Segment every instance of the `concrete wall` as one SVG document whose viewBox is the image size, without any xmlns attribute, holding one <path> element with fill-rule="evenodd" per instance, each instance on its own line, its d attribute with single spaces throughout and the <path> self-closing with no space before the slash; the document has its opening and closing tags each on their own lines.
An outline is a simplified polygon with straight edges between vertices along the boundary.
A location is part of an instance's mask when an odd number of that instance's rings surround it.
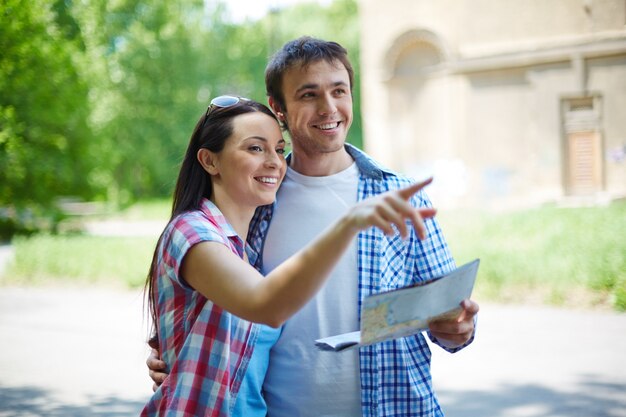
<svg viewBox="0 0 626 417">
<path fill-rule="evenodd" d="M 439 206 L 472 206 L 517 207 L 561 200 L 568 195 L 568 141 L 564 127 L 564 99 L 593 96 L 600 115 L 598 127 L 602 141 L 602 186 L 584 198 L 612 198 L 626 195 L 626 162 L 623 154 L 626 141 L 626 3 L 622 0 L 387 0 L 360 0 L 362 101 L 365 149 L 391 167 L 418 177 L 433 173 L 437 177 L 430 194 Z"/>
</svg>

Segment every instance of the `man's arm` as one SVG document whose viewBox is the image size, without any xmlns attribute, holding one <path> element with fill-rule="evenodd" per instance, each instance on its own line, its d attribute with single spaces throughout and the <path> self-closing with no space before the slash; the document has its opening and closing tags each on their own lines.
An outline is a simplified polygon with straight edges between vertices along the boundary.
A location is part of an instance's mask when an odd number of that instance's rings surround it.
<svg viewBox="0 0 626 417">
<path fill-rule="evenodd" d="M 429 336 L 432 341 L 448 351 L 452 353 L 462 349 L 468 345 L 473 341 L 475 333 L 476 316 L 479 310 L 479 305 L 468 298 L 460 303 L 462 310 L 457 317 L 446 319 L 442 319 L 429 324 Z M 440 269 L 427 267 L 427 271 L 436 271 L 435 274 L 439 273 L 450 272 L 441 268 L 447 268 L 454 269 L 455 264 L 442 231 L 437 221 L 433 219 L 428 223 L 432 226 L 428 231 L 429 233 L 425 244 L 430 245 L 428 249 L 437 259 L 438 264 L 442 266 Z M 425 192 L 421 192 L 413 202 L 416 207 L 428 207 L 432 205 Z M 421 274 L 420 265 L 418 262 L 416 270 L 417 274 Z M 427 277 L 429 272 L 422 271 Z M 429 256 L 423 256 L 423 258 L 428 260 Z"/>
<path fill-rule="evenodd" d="M 461 302 L 462 310 L 458 316 L 454 318 L 435 321 L 429 324 L 429 328 L 431 339 L 436 343 L 448 350 L 453 351 L 459 350 L 469 344 L 473 339 L 475 332 L 475 317 L 479 310 L 479 305 L 473 301 L 468 299 Z"/>
</svg>

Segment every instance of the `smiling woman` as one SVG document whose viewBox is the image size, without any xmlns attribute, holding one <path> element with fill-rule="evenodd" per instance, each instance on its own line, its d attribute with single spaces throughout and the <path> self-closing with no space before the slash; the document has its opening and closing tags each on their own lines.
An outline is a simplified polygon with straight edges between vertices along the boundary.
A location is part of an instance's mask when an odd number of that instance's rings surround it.
<svg viewBox="0 0 626 417">
<path fill-rule="evenodd" d="M 214 198 L 222 202 L 220 209 L 227 217 L 239 211 L 247 205 L 252 213 L 260 205 L 271 204 L 274 200 L 279 184 L 285 173 L 285 141 L 275 120 L 267 115 L 259 112 L 255 112 L 242 115 L 236 118 L 233 123 L 234 128 L 232 138 L 226 141 L 223 151 L 215 152 L 202 147 L 198 152 L 198 161 L 211 176 Z M 240 236 L 247 236 L 248 221 L 237 231 Z"/>
</svg>

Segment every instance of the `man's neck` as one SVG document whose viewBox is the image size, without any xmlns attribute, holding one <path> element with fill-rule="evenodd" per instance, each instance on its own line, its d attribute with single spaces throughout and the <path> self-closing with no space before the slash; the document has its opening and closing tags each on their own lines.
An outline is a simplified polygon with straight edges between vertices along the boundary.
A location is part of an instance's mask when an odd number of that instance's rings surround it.
<svg viewBox="0 0 626 417">
<path fill-rule="evenodd" d="M 308 154 L 294 147 L 291 155 L 290 168 L 302 175 L 316 177 L 329 176 L 343 171 L 349 167 L 354 161 L 344 147 L 336 152 Z"/>
</svg>

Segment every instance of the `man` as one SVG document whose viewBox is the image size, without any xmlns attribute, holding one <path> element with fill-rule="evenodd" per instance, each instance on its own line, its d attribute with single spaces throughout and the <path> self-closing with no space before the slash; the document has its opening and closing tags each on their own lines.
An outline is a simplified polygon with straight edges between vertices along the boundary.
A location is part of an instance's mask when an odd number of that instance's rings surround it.
<svg viewBox="0 0 626 417">
<path fill-rule="evenodd" d="M 454 262 L 436 221 L 427 221 L 428 237 L 421 242 L 413 232 L 407 241 L 372 229 L 362 232 L 317 296 L 284 325 L 277 342 L 271 347 L 269 364 L 263 385 L 269 417 L 320 416 L 439 416 L 443 414 L 433 391 L 430 370 L 430 349 L 422 334 L 339 353 L 319 351 L 314 345 L 314 339 L 357 330 L 361 303 L 367 295 L 424 281 L 455 269 Z M 287 43 L 271 60 L 266 70 L 266 86 L 271 107 L 290 134 L 293 148 L 286 177 L 278 193 L 276 205 L 259 208 L 251 225 L 248 242 L 260 255 L 256 266 L 266 273 L 300 248 L 358 200 L 406 185 L 410 180 L 382 167 L 365 154 L 344 142 L 353 119 L 352 106 L 353 71 L 344 48 L 333 42 L 304 37 Z M 466 300 L 461 305 L 463 310 L 457 318 L 431 324 L 428 334 L 432 341 L 450 352 L 458 351 L 472 342 L 474 334 L 474 319 L 479 307 L 474 301 Z M 422 191 L 412 202 L 417 206 L 431 206 L 427 196 Z"/>
</svg>

